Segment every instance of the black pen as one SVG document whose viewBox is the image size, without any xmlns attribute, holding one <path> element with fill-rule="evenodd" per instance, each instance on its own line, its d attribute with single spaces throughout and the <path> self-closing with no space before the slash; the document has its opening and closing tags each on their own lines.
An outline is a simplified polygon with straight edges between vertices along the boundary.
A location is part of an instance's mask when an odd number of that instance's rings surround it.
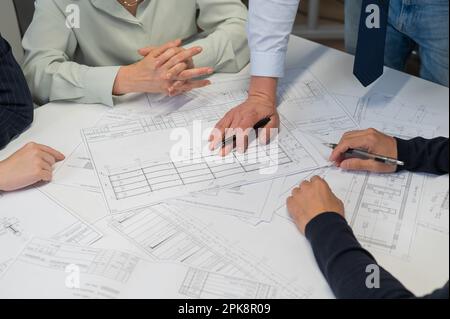
<svg viewBox="0 0 450 319">
<path fill-rule="evenodd" d="M 365 159 L 371 159 L 385 164 L 392 165 L 403 166 L 406 164 L 405 163 L 394 158 L 392 158 L 375 154 L 370 153 L 363 150 L 357 149 L 350 149 L 345 152 L 346 156 L 347 155 Z M 324 143 L 324 145 L 332 149 L 334 149 L 339 145 L 328 143 Z"/>
<path fill-rule="evenodd" d="M 256 132 L 257 131 L 260 129 L 265 127 L 271 120 L 270 118 L 264 118 L 255 124 L 253 128 Z M 222 148 L 223 148 L 228 144 L 232 142 L 234 146 L 236 142 L 236 135 L 233 135 L 223 140 L 222 144 Z"/>
</svg>

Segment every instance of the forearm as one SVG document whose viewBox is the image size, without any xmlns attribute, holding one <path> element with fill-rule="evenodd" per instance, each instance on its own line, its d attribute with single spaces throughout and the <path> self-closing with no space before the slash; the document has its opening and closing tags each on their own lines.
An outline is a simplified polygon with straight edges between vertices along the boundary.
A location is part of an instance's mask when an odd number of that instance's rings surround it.
<svg viewBox="0 0 450 319">
<path fill-rule="evenodd" d="M 306 235 L 311 244 L 315 256 L 319 266 L 334 293 L 337 298 L 365 299 L 394 298 L 410 298 L 414 297 L 412 293 L 406 289 L 403 285 L 390 274 L 381 267 L 378 266 L 376 261 L 370 253 L 361 247 L 349 226 L 343 217 L 335 213 L 326 213 L 318 216 L 309 223 L 306 228 Z M 379 270 L 379 288 L 370 288 L 366 283 L 370 274 L 371 266 Z"/>
<path fill-rule="evenodd" d="M 449 142 L 448 138 L 444 138 L 442 137 L 428 140 L 423 138 L 418 137 L 407 141 L 408 140 L 397 139 L 398 159 L 405 162 L 405 166 L 399 168 L 415 172 L 421 172 L 442 175 L 449 173 Z"/>
<path fill-rule="evenodd" d="M 248 43 L 245 29 L 248 16 L 247 10 L 240 0 L 219 0 L 215 1 L 203 0 L 198 0 L 198 4 L 200 12 L 197 22 L 198 26 L 203 30 L 206 37 L 192 42 L 188 46 L 199 46 L 203 48 L 203 52 L 194 58 L 194 63 L 196 67 L 212 67 L 219 72 L 225 72 L 236 73 L 249 63 L 249 55 Z"/>
<path fill-rule="evenodd" d="M 27 60 L 24 67 L 24 71 L 34 98 L 39 104 L 43 104 L 54 101 L 69 101 L 79 103 L 100 103 L 111 106 L 113 105 L 112 92 L 115 79 L 120 67 L 116 66 L 106 67 L 89 67 L 73 62 L 67 61 L 59 62 L 62 58 L 52 55 L 40 56 Z"/>
<path fill-rule="evenodd" d="M 187 46 L 189 47 L 198 46 L 203 48 L 202 53 L 193 59 L 195 67 L 213 67 L 215 72 L 230 73 L 236 73 L 242 70 L 249 62 L 249 51 L 245 34 L 244 22 L 240 21 L 241 25 L 232 25 L 224 26 L 214 32 L 205 38 L 194 41 Z"/>
</svg>

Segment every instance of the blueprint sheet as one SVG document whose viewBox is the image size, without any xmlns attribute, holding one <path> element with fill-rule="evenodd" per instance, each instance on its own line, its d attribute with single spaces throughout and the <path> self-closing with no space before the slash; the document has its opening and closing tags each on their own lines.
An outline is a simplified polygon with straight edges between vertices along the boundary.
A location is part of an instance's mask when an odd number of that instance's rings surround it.
<svg viewBox="0 0 450 319">
<path fill-rule="evenodd" d="M 249 152 L 244 156 L 233 153 L 222 163 L 216 164 L 219 156 L 202 153 L 203 144 L 191 150 L 194 158 L 198 159 L 195 167 L 190 164 L 175 162 L 168 155 L 173 144 L 170 140 L 170 135 L 177 129 L 184 128 L 195 120 L 211 121 L 205 125 L 212 127 L 215 123 L 229 108 L 245 98 L 248 79 L 244 78 L 217 84 L 214 91 L 203 90 L 178 98 L 182 109 L 165 116 L 142 118 L 132 121 L 118 122 L 83 130 L 84 141 L 94 163 L 105 198 L 112 213 L 118 213 L 153 204 L 172 198 L 186 195 L 191 192 L 232 184 L 244 184 L 277 177 L 328 165 L 321 142 L 336 141 L 336 137 L 348 130 L 357 128 L 356 124 L 340 103 L 328 93 L 314 76 L 303 69 L 297 69 L 292 71 L 280 86 L 280 113 L 283 119 L 278 141 L 267 146 L 271 154 L 266 160 L 267 166 L 263 163 L 247 163 L 247 156 L 251 156 L 257 148 L 257 144 L 250 144 Z M 271 168 L 277 166 L 276 173 L 266 177 L 260 172 L 261 167 Z M 228 91 L 220 91 L 221 86 L 226 87 Z M 196 176 L 193 171 L 200 172 Z M 165 103 L 164 99 L 158 103 Z M 188 126 L 190 132 L 194 131 Z"/>
<path fill-rule="evenodd" d="M 130 298 L 220 298 L 245 299 L 261 299 L 278 298 L 280 292 L 279 287 L 234 276 L 213 273 L 200 269 L 173 263 L 149 262 L 129 253 L 113 250 L 100 249 L 63 243 L 46 239 L 33 238 L 24 248 L 17 258 L 13 260 L 7 273 L 0 278 L 0 298 L 47 298 L 70 299 L 75 298 L 82 299 L 93 298 L 97 299 Z M 72 280 L 68 275 L 69 270 L 78 277 Z"/>
<path fill-rule="evenodd" d="M 299 131 L 282 130 L 278 136 L 278 143 L 273 142 L 267 145 L 259 145 L 256 140 L 250 144 L 248 152 L 244 154 L 233 152 L 224 159 L 214 152 L 206 150 L 208 143 L 206 139 L 200 149 L 188 149 L 189 155 L 175 160 L 171 153 L 175 144 L 171 138 L 172 129 L 148 131 L 142 119 L 138 121 L 119 124 L 113 124 L 107 127 L 84 130 L 85 140 L 95 167 L 109 208 L 113 214 L 159 203 L 165 200 L 186 195 L 193 192 L 237 183 L 241 185 L 256 181 L 282 176 L 327 166 L 327 162 Z M 187 128 L 187 132 L 193 132 L 192 128 Z M 213 123 L 209 123 L 208 128 L 212 127 Z"/>
<path fill-rule="evenodd" d="M 0 249 L 1 253 L 0 264 L 6 264 L 7 261 L 16 257 L 25 244 L 35 236 L 39 236 L 56 240 L 61 242 L 86 245 L 90 245 L 100 239 L 102 235 L 96 228 L 80 220 L 78 216 L 70 212 L 52 200 L 36 189 L 32 189 L 15 193 L 0 194 Z M 2 268 L 0 265 L 0 274 Z"/>
<path fill-rule="evenodd" d="M 21 215 L 9 209 L 10 219 L 0 236 L 10 241 L 19 224 L 27 240 L 21 240 L 9 257 L 0 259 L 0 288 L 0 295 L 27 297 L 92 298 L 165 298 L 289 298 L 334 297 L 317 266 L 309 245 L 290 219 L 285 207 L 285 202 L 293 187 L 314 175 L 323 176 L 346 205 L 348 220 L 362 244 L 378 258 L 388 256 L 379 260 L 397 276 L 414 283 L 430 277 L 426 270 L 404 271 L 417 262 L 416 257 L 429 254 L 425 252 L 434 241 L 423 241 L 435 233 L 438 238 L 448 238 L 448 176 L 436 177 L 404 173 L 394 176 L 343 172 L 334 168 L 323 168 L 257 183 L 253 180 L 193 193 L 149 207 L 134 209 L 123 214 L 110 214 L 102 198 L 101 185 L 95 173 L 93 162 L 82 141 L 57 169 L 54 182 L 39 189 L 35 201 L 54 213 L 57 220 L 71 210 L 74 224 L 87 225 L 86 236 L 68 236 L 64 227 L 44 227 L 47 217 L 34 223 L 44 230 L 38 231 L 22 222 L 17 224 L 12 217 L 22 220 Z M 432 125 L 437 115 L 422 107 L 400 101 L 394 97 L 378 93 L 363 97 L 328 93 L 314 76 L 301 69 L 289 71 L 287 79 L 280 86 L 280 112 L 285 130 L 307 137 L 306 143 L 336 142 L 344 131 L 357 128 L 374 127 L 394 133 L 398 130 L 405 137 L 423 134 L 430 137 L 436 135 Z M 107 111 L 96 127 L 146 120 L 149 128 L 160 131 L 166 128 L 187 127 L 195 120 L 215 122 L 228 110 L 246 98 L 248 77 L 237 77 L 230 80 L 215 82 L 213 86 L 172 99 L 156 96 L 135 96 L 130 103 Z M 75 257 L 82 273 L 81 288 L 67 289 L 65 267 L 73 263 Z M 14 197 L 0 197 L 0 217 L 4 208 L 25 205 L 23 212 L 31 210 L 20 197 Z M 383 105 L 401 110 L 393 122 L 386 118 Z M 442 240 L 436 240 L 435 250 L 446 251 Z M 316 149 L 323 159 L 327 159 L 330 150 Z M 419 274 L 412 279 L 400 277 L 404 273 Z M 18 291 L 16 283 L 25 284 L 27 289 Z M 35 288 L 45 284 L 50 288 L 44 291 Z M 412 115 L 406 122 L 402 112 Z M 250 198 L 253 205 L 241 203 Z M 77 216 L 82 217 L 87 223 L 81 222 Z M 379 112 L 370 112 L 374 106 Z"/>
</svg>

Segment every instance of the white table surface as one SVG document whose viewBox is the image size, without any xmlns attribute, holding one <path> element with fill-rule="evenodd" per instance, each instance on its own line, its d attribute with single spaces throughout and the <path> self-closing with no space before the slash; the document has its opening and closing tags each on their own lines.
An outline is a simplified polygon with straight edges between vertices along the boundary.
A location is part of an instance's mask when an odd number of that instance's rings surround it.
<svg viewBox="0 0 450 319">
<path fill-rule="evenodd" d="M 423 104 L 442 115 L 440 122 L 436 124 L 438 135 L 449 136 L 449 89 L 403 73 L 388 69 L 380 80 L 368 88 L 363 88 L 352 74 L 353 66 L 353 57 L 339 51 L 296 37 L 292 37 L 290 45 L 287 64 L 287 68 L 305 66 L 333 93 L 356 96 L 362 96 L 376 92 L 399 97 L 403 101 L 414 105 Z M 34 122 L 29 130 L 24 133 L 0 152 L 0 160 L 4 159 L 26 143 L 33 141 L 51 146 L 69 155 L 80 142 L 80 129 L 94 125 L 110 107 L 99 105 L 80 105 L 68 103 L 51 103 L 36 109 Z M 379 262 L 386 268 L 390 270 L 411 289 L 416 293 L 421 294 L 443 285 L 449 278 L 449 260 L 448 237 L 427 230 L 419 228 L 415 236 L 424 244 L 438 242 L 447 249 L 437 252 L 424 246 L 414 257 L 414 262 L 408 263 L 399 263 L 397 258 L 384 255 L 376 256 Z M 93 222 L 102 217 L 102 212 L 97 216 L 95 212 L 104 210 L 104 206 L 97 195 L 80 194 L 73 190 L 73 196 L 64 203 L 67 207 L 75 211 L 84 219 L 89 222 Z M 79 196 L 83 196 L 83 205 L 91 205 L 92 212 L 79 212 Z M 105 240 L 96 244 L 103 248 L 119 248 L 120 244 L 112 243 Z M 120 107 L 123 103 L 127 103 L 127 96 L 115 106 Z M 125 245 L 124 249 L 132 250 L 132 247 Z M 242 73 L 248 73 L 248 67 Z M 229 75 L 217 75 L 224 78 Z"/>
</svg>

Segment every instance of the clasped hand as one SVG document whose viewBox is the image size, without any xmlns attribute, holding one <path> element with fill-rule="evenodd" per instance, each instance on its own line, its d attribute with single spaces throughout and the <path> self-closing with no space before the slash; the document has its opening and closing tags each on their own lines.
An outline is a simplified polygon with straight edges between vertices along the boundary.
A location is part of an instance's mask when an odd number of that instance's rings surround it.
<svg viewBox="0 0 450 319">
<path fill-rule="evenodd" d="M 202 47 L 194 47 L 187 49 L 181 47 L 181 40 L 176 40 L 159 47 L 149 47 L 138 50 L 143 59 L 131 65 L 121 67 L 115 81 L 113 91 L 113 95 L 121 95 L 129 93 L 161 93 L 169 96 L 173 96 L 209 85 L 210 80 L 194 80 L 197 78 L 211 74 L 215 71 L 210 67 L 195 68 L 193 58 L 202 52 Z"/>
</svg>

